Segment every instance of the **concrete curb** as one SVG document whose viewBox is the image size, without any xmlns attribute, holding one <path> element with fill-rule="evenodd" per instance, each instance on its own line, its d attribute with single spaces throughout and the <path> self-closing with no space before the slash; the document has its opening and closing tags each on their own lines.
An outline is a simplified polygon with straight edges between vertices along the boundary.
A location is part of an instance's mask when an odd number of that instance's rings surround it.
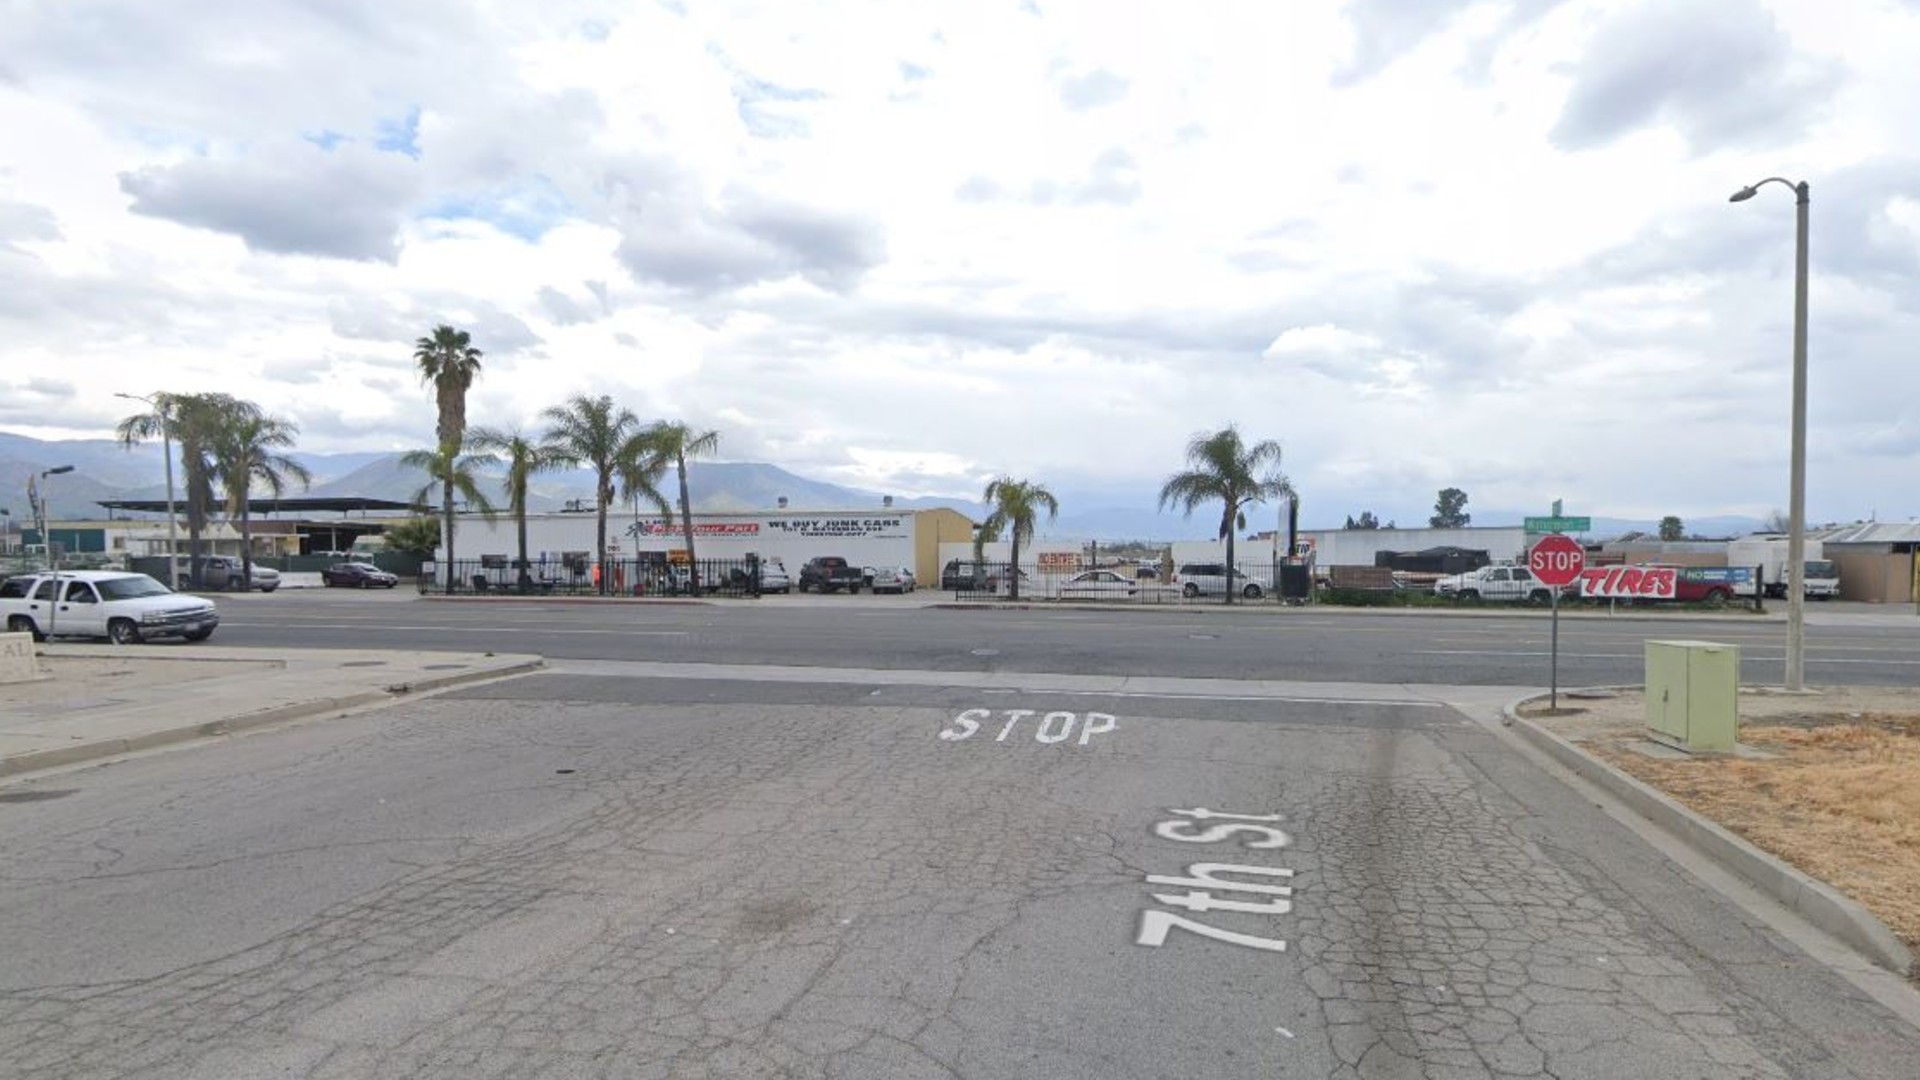
<svg viewBox="0 0 1920 1080">
<path fill-rule="evenodd" d="M 1231 604 L 1180 601 L 1111 603 L 1092 601 L 1039 601 L 1025 600 L 941 600 L 918 605 L 926 610 L 1037 610 L 1134 612 L 1153 614 L 1282 618 L 1304 616 L 1383 616 L 1405 618 L 1538 618 L 1544 621 L 1551 617 L 1550 609 L 1515 604 L 1473 608 L 1438 606 L 1406 607 L 1374 607 L 1325 604 L 1284 604 L 1265 600 Z M 1783 615 L 1643 608 L 1618 613 L 1597 609 L 1578 611 L 1562 608 L 1561 618 L 1571 620 L 1607 620 L 1642 616 L 1691 621 L 1765 622 L 1785 620 Z"/>
<path fill-rule="evenodd" d="M 1514 700 L 1503 708 L 1503 720 L 1526 741 L 1581 777 L 1600 786 L 1643 817 L 1730 872 L 1746 880 L 1818 928 L 1864 954 L 1871 961 L 1905 978 L 1913 975 L 1916 960 L 1904 943 L 1879 919 L 1835 889 L 1763 851 L 1659 791 L 1603 761 L 1519 714 L 1521 705 L 1547 696 L 1535 693 Z"/>
<path fill-rule="evenodd" d="M 0 759 L 0 779 L 204 738 L 225 735 L 328 713 L 401 700 L 402 695 L 420 694 L 465 683 L 530 673 L 545 668 L 545 659 L 537 659 L 501 668 L 444 675 L 411 683 L 397 684 L 380 691 L 369 691 L 296 703 L 220 719 L 156 731 L 126 738 L 98 740 L 61 748 L 27 752 Z"/>
</svg>

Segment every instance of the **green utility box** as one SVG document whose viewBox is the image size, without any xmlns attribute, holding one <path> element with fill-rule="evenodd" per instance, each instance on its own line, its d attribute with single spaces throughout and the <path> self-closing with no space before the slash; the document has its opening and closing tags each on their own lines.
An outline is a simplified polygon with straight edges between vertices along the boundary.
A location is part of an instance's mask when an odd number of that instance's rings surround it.
<svg viewBox="0 0 1920 1080">
<path fill-rule="evenodd" d="M 1733 751 L 1738 739 L 1737 699 L 1740 656 L 1736 645 L 1697 641 L 1650 641 L 1645 641 L 1645 699 L 1647 723 L 1657 738 L 1690 750 Z"/>
</svg>

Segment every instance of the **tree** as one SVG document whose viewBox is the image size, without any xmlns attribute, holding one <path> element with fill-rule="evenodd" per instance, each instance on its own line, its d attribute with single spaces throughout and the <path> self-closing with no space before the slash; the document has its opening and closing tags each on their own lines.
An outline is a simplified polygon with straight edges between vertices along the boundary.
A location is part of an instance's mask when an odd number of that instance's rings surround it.
<svg viewBox="0 0 1920 1080">
<path fill-rule="evenodd" d="M 1163 486 L 1159 499 L 1159 507 L 1180 506 L 1188 517 L 1197 505 L 1217 500 L 1223 504 L 1217 538 L 1225 540 L 1229 576 L 1226 597 L 1228 604 L 1233 600 L 1232 577 L 1235 529 L 1245 528 L 1245 507 L 1292 492 L 1288 480 L 1278 471 L 1282 453 L 1280 444 L 1268 439 L 1247 448 L 1235 426 L 1231 425 L 1217 432 L 1196 434 L 1185 449 L 1189 469 L 1172 475 Z"/>
<path fill-rule="evenodd" d="M 1435 513 L 1430 519 L 1430 526 L 1434 528 L 1464 528 L 1470 525 L 1471 515 L 1464 511 L 1469 498 L 1465 492 L 1457 488 L 1449 487 L 1439 491 L 1435 508 Z"/>
<path fill-rule="evenodd" d="M 472 346 L 469 333 L 444 324 L 434 328 L 430 335 L 417 339 L 414 356 L 423 382 L 433 386 L 438 410 L 436 442 L 442 446 L 463 444 L 465 427 L 465 398 L 475 376 L 481 369 L 482 350 Z"/>
<path fill-rule="evenodd" d="M 1685 531 L 1682 519 L 1677 516 L 1669 515 L 1662 518 L 1658 527 L 1659 538 L 1663 541 L 1678 541 L 1684 539 Z"/>
<path fill-rule="evenodd" d="M 215 492 L 222 482 L 222 466 L 215 451 L 226 429 L 261 416 L 258 405 L 221 393 L 171 395 L 171 432 L 180 456 L 184 486 L 184 503 L 189 535 L 189 566 L 193 584 L 200 588 L 203 562 L 201 537 L 215 505 Z"/>
<path fill-rule="evenodd" d="M 1045 509 L 1049 522 L 1057 518 L 1058 504 L 1056 497 L 1042 485 L 1003 476 L 988 482 L 982 498 L 992 509 L 976 533 L 975 554 L 978 559 L 986 542 L 1009 530 L 1011 535 L 1010 597 L 1019 600 L 1021 546 L 1032 541 L 1039 512 Z"/>
<path fill-rule="evenodd" d="M 417 339 L 414 356 L 423 382 L 433 386 L 437 405 L 436 445 L 438 450 L 437 460 L 450 469 L 459 461 L 466 431 L 466 395 L 476 374 L 480 371 L 482 352 L 471 345 L 470 334 L 443 324 L 434 328 L 430 335 Z M 444 531 L 449 550 L 448 589 L 453 589 L 451 548 L 454 531 L 455 480 L 450 472 L 437 477 L 441 482 Z"/>
<path fill-rule="evenodd" d="M 455 590 L 455 529 L 453 509 L 453 495 L 460 495 L 484 516 L 491 518 L 496 509 L 480 488 L 480 470 L 493 460 L 483 455 L 464 454 L 458 445 L 431 450 L 416 450 L 402 454 L 400 465 L 425 471 L 431 479 L 411 495 L 414 502 L 425 505 L 439 484 L 446 502 L 443 511 L 444 532 L 442 538 L 446 553 L 445 589 L 450 593 Z"/>
<path fill-rule="evenodd" d="M 630 459 L 645 450 L 634 440 L 640 422 L 630 410 L 616 406 L 610 396 L 575 395 L 563 406 L 548 407 L 542 414 L 551 424 L 543 440 L 559 459 L 571 466 L 592 468 L 596 478 L 597 544 L 594 555 L 596 568 L 605 560 L 607 510 L 616 495 L 615 483 L 623 459 Z M 611 574 L 599 573 L 601 593 L 611 589 Z"/>
<path fill-rule="evenodd" d="M 311 484 L 311 473 L 302 464 L 280 451 L 292 448 L 299 429 L 293 422 L 260 413 L 257 409 L 240 413 L 214 436 L 212 450 L 225 486 L 226 510 L 229 521 L 238 513 L 240 524 L 243 585 L 251 590 L 250 494 L 256 481 L 277 497 L 283 494 L 289 479 L 298 480 L 304 488 Z"/>
<path fill-rule="evenodd" d="M 566 462 L 551 447 L 535 440 L 517 429 L 508 430 L 480 427 L 469 431 L 467 445 L 472 453 L 504 460 L 507 467 L 503 485 L 509 511 L 516 521 L 518 579 L 523 585 L 530 579 L 527 531 L 527 503 L 531 478 L 536 474 L 562 466 Z"/>
<path fill-rule="evenodd" d="M 177 396 L 160 390 L 144 400 L 149 403 L 149 411 L 128 416 L 116 426 L 116 439 L 129 451 L 138 444 L 156 438 L 163 441 L 164 465 L 168 496 L 169 564 L 168 584 L 178 586 L 177 552 L 171 549 L 177 545 L 174 497 L 174 460 L 172 442 L 172 419 Z"/>
<path fill-rule="evenodd" d="M 698 457 L 712 454 L 718 448 L 719 434 L 714 431 L 696 433 L 684 422 L 661 420 L 647 427 L 640 435 L 640 444 L 644 451 L 657 457 L 662 465 L 671 464 L 676 468 L 678 481 L 678 503 L 689 561 L 691 587 L 697 592 L 699 588 L 698 563 L 695 554 L 694 528 L 692 520 L 686 463 L 688 457 Z"/>
<path fill-rule="evenodd" d="M 637 543 L 639 536 L 640 506 L 644 502 L 657 511 L 665 525 L 671 525 L 674 517 L 674 506 L 660 490 L 660 484 L 673 460 L 661 454 L 647 439 L 645 431 L 629 436 L 622 444 L 616 457 L 615 472 L 620 488 L 620 496 L 632 506 L 635 520 L 634 535 Z M 689 588 L 697 588 L 697 573 L 689 573 Z M 690 571 L 695 569 L 691 563 L 691 540 L 689 536 Z"/>
<path fill-rule="evenodd" d="M 440 545 L 442 524 L 439 520 L 430 516 L 410 518 L 388 528 L 383 535 L 389 548 L 430 559 Z"/>
<path fill-rule="evenodd" d="M 1363 511 L 1357 519 L 1351 516 L 1346 517 L 1345 529 L 1376 530 L 1381 527 L 1377 517 L 1370 511 Z"/>
<path fill-rule="evenodd" d="M 1791 520 L 1789 515 L 1783 511 L 1775 509 L 1763 520 L 1760 532 L 1787 534 L 1791 531 Z"/>
</svg>

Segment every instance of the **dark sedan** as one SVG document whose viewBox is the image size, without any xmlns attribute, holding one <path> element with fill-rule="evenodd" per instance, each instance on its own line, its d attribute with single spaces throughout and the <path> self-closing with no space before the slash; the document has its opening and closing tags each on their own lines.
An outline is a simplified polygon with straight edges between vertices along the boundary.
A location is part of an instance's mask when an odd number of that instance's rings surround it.
<svg viewBox="0 0 1920 1080">
<path fill-rule="evenodd" d="M 332 565 L 320 571 L 324 584 L 329 587 L 337 586 L 365 588 L 379 587 L 392 588 L 399 584 L 397 576 L 366 563 L 349 562 Z"/>
</svg>

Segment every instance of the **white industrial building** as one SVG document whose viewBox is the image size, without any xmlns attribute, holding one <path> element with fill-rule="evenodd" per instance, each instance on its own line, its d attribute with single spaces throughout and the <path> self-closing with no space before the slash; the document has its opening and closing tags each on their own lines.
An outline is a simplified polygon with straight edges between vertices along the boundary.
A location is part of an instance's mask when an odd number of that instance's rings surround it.
<svg viewBox="0 0 1920 1080">
<path fill-rule="evenodd" d="M 694 514 L 695 552 L 700 559 L 742 560 L 749 552 L 766 559 L 778 558 L 792 574 L 811 557 L 839 556 L 858 566 L 907 566 L 924 582 L 937 581 L 942 543 L 971 541 L 975 523 L 951 509 L 889 510 L 784 511 Z M 528 515 L 528 559 L 537 566 L 590 560 L 596 539 L 596 515 L 588 511 Z M 607 522 L 607 562 L 630 561 L 643 552 L 675 553 L 686 548 L 681 522 L 665 523 L 659 515 L 641 516 L 610 510 Z M 464 514 L 457 517 L 454 550 L 456 560 L 510 560 L 518 557 L 517 525 L 511 516 L 484 517 Z M 436 560 L 445 558 L 444 546 L 436 552 Z"/>
</svg>

